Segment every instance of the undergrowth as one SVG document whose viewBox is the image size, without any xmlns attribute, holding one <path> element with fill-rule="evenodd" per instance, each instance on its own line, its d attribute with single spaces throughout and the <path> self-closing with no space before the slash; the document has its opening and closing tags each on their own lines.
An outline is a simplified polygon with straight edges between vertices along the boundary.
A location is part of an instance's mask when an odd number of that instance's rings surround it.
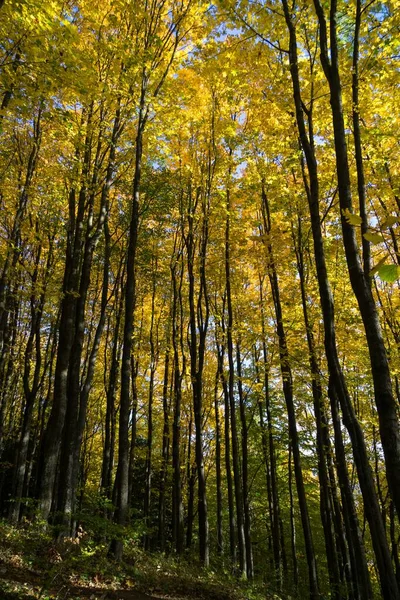
<svg viewBox="0 0 400 600">
<path fill-rule="evenodd" d="M 120 562 L 116 562 L 108 557 L 110 535 L 123 535 L 118 529 L 110 530 L 110 524 L 102 523 L 100 528 L 88 519 L 87 527 L 80 527 L 77 538 L 65 538 L 56 542 L 56 531 L 37 520 L 32 522 L 25 521 L 17 528 L 4 521 L 0 521 L 0 600 L 60 600 L 84 598 L 98 599 L 115 598 L 131 598 L 135 600 L 144 600 L 142 594 L 159 598 L 186 598 L 202 600 L 243 600 L 278 599 L 265 583 L 238 581 L 221 561 L 218 568 L 203 569 L 192 554 L 180 557 L 156 553 L 147 553 L 142 550 L 137 530 L 125 528 L 123 533 L 124 545 L 124 559 Z"/>
</svg>

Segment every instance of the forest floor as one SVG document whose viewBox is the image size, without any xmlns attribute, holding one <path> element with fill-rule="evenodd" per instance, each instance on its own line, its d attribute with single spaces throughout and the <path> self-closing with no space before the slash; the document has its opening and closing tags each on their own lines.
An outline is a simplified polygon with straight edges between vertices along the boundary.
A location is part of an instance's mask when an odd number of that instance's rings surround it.
<svg viewBox="0 0 400 600">
<path fill-rule="evenodd" d="M 133 542 L 126 544 L 124 560 L 118 563 L 107 558 L 107 547 L 105 543 L 95 542 L 84 535 L 78 540 L 66 539 L 58 543 L 53 540 L 50 534 L 38 526 L 29 524 L 16 528 L 5 522 L 0 522 L 0 600 L 202 600 L 278 600 L 280 599 L 264 586 L 239 582 L 221 568 L 215 571 L 201 569 L 199 565 L 187 559 L 168 558 L 161 554 L 145 553 Z"/>
</svg>

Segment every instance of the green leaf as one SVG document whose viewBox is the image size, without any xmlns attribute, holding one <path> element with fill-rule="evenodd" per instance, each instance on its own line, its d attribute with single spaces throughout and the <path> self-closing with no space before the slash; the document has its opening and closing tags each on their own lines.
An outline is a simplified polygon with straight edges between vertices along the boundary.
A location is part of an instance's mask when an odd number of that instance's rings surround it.
<svg viewBox="0 0 400 600">
<path fill-rule="evenodd" d="M 386 282 L 391 283 L 397 280 L 400 276 L 400 267 L 394 264 L 390 265 L 382 265 L 378 270 L 378 274 L 381 279 Z"/>
<path fill-rule="evenodd" d="M 369 231 L 365 233 L 363 237 L 368 241 L 374 244 L 377 244 L 383 242 L 384 240 L 383 236 L 381 234 L 372 232 L 373 231 Z"/>
<path fill-rule="evenodd" d="M 386 255 L 382 257 L 375 266 L 370 272 L 370 276 L 372 276 L 376 274 L 385 262 L 388 257 L 388 254 L 384 254 Z"/>
<path fill-rule="evenodd" d="M 398 219 L 397 217 L 393 216 L 388 216 L 383 222 L 381 225 L 382 229 L 390 228 L 391 227 L 397 223 Z"/>
<path fill-rule="evenodd" d="M 359 225 L 362 223 L 362 218 L 358 215 L 351 213 L 349 209 L 347 209 L 343 211 L 344 218 L 345 217 L 349 224 L 354 226 Z"/>
</svg>

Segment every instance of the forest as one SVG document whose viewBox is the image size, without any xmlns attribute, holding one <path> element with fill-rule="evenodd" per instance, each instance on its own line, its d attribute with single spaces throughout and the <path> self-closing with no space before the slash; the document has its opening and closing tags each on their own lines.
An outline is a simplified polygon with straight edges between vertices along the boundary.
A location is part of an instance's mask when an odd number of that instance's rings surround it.
<svg viewBox="0 0 400 600">
<path fill-rule="evenodd" d="M 158 597 L 339 600 L 400 600 L 400 0 L 137 0 L 0 0 L 0 590 L 5 598 L 79 598 L 68 586 L 72 573 L 95 572 L 97 585 L 113 577 L 116 598 L 140 598 L 121 594 L 147 573 L 150 579 L 170 568 L 178 579 L 189 571 L 199 582 L 180 594 L 161 583 Z M 27 584 L 40 572 L 48 580 L 23 591 L 12 588 L 13 580 Z M 54 588 L 63 567 L 63 592 Z M 117 573 L 129 573 L 118 589 Z M 136 594 L 152 591 L 147 583 Z"/>
</svg>

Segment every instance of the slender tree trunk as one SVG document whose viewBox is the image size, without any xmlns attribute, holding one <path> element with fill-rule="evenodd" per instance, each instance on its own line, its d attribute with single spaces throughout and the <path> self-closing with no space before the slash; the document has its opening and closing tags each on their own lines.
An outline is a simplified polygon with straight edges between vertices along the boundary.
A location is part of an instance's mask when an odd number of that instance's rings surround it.
<svg viewBox="0 0 400 600">
<path fill-rule="evenodd" d="M 195 446 L 198 486 L 198 513 L 200 558 L 205 567 L 209 565 L 209 532 L 203 445 L 203 375 L 205 352 L 205 347 L 209 318 L 209 312 L 205 266 L 208 238 L 208 223 L 209 197 L 202 198 L 202 231 L 199 246 L 200 269 L 199 276 L 199 288 L 196 302 L 194 261 L 195 262 L 194 216 L 201 194 L 200 190 L 196 191 L 196 199 L 193 201 L 191 186 L 189 184 L 189 194 L 188 229 L 186 239 L 189 286 L 189 305 L 190 317 L 189 321 L 190 337 L 190 364 L 192 383 L 195 430 Z"/>
<path fill-rule="evenodd" d="M 357 421 L 337 354 L 333 300 L 327 273 L 319 209 L 319 184 L 314 145 L 311 108 L 307 113 L 309 134 L 307 134 L 304 116 L 304 106 L 302 102 L 297 57 L 297 44 L 295 27 L 286 0 L 282 0 L 287 24 L 290 36 L 290 65 L 297 124 L 303 151 L 306 158 L 309 181 L 302 172 L 309 205 L 314 246 L 314 252 L 325 334 L 325 351 L 332 383 L 340 403 L 345 423 L 351 438 L 354 456 L 375 552 L 381 576 L 382 591 L 390 597 L 397 598 L 397 588 L 390 559 L 388 547 L 384 532 L 371 470 L 360 425 Z M 370 598 L 370 589 L 367 578 L 362 580 L 364 598 Z"/>
<path fill-rule="evenodd" d="M 245 399 L 243 390 L 242 375 L 242 364 L 240 348 L 240 341 L 236 342 L 236 359 L 238 383 L 239 406 L 240 410 L 241 428 L 242 462 L 242 474 L 244 517 L 244 533 L 246 553 L 246 559 L 247 577 L 252 579 L 254 575 L 253 557 L 251 539 L 251 527 L 250 510 L 249 493 L 248 470 L 248 427 L 246 419 Z"/>
<path fill-rule="evenodd" d="M 362 239 L 362 249 L 364 274 L 368 283 L 370 280 L 371 260 L 370 243 L 364 236 L 368 230 L 368 219 L 366 207 L 365 181 L 363 161 L 360 124 L 359 89 L 359 71 L 358 67 L 359 59 L 360 30 L 361 26 L 362 10 L 362 5 L 361 0 L 356 0 L 356 16 L 353 46 L 352 85 L 353 117 L 353 133 L 355 154 L 357 175 L 357 186 L 359 202 L 360 214 L 362 221 L 361 225 Z"/>
<path fill-rule="evenodd" d="M 129 230 L 128 247 L 126 262 L 125 306 L 124 315 L 123 344 L 121 370 L 120 408 L 119 417 L 118 465 L 116 480 L 116 511 L 114 517 L 115 522 L 121 526 L 126 524 L 129 514 L 129 459 L 130 455 L 129 432 L 131 370 L 131 358 L 133 343 L 134 315 L 136 295 L 136 256 L 139 222 L 139 208 L 143 146 L 143 135 L 147 119 L 147 112 L 145 107 L 148 78 L 145 68 L 142 75 L 141 92 L 136 139 L 135 168 L 133 181 L 132 200 L 132 210 Z M 118 560 L 122 559 L 123 546 L 122 539 L 113 539 L 109 552 Z"/>
<path fill-rule="evenodd" d="M 298 564 L 297 554 L 296 539 L 296 529 L 295 514 L 293 492 L 293 482 L 292 455 L 292 451 L 290 442 L 289 442 L 288 465 L 288 476 L 289 498 L 290 504 L 289 508 L 290 518 L 291 540 L 291 548 L 292 560 L 293 576 L 294 588 L 297 593 L 299 581 Z"/>
<path fill-rule="evenodd" d="M 227 341 L 228 369 L 228 389 L 231 432 L 232 456 L 236 509 L 236 514 L 240 575 L 247 578 L 247 563 L 246 544 L 244 528 L 244 520 L 243 497 L 239 458 L 239 447 L 234 389 L 234 375 L 235 371 L 234 362 L 233 333 L 233 311 L 231 287 L 230 232 L 230 213 L 231 209 L 230 194 L 229 186 L 226 192 L 226 213 L 225 236 L 225 269 L 227 312 L 226 337 Z"/>
<path fill-rule="evenodd" d="M 166 339 L 167 348 L 165 352 L 163 390 L 162 394 L 163 410 L 163 426 L 162 453 L 161 455 L 162 461 L 160 473 L 159 495 L 158 516 L 158 544 L 161 551 L 165 551 L 165 545 L 166 537 L 165 533 L 166 521 L 166 486 L 168 466 L 170 438 L 170 404 L 168 394 L 170 366 L 170 334 L 168 325 L 167 341 Z"/>
<path fill-rule="evenodd" d="M 33 128 L 32 145 L 28 157 L 25 175 L 23 183 L 17 202 L 17 209 L 13 221 L 4 260 L 2 271 L 0 275 L 0 353 L 3 349 L 4 337 L 5 330 L 7 326 L 7 300 L 10 289 L 10 277 L 15 267 L 21 250 L 20 245 L 21 240 L 20 237 L 21 227 L 25 217 L 27 209 L 30 194 L 30 190 L 37 165 L 42 137 L 42 123 L 43 107 L 41 102 L 38 109 L 37 114 L 33 119 Z"/>
<path fill-rule="evenodd" d="M 188 490 L 187 495 L 188 498 L 187 503 L 187 520 L 186 543 L 186 548 L 190 549 L 192 545 L 194 516 L 195 485 L 196 481 L 196 466 L 192 460 L 192 445 L 193 421 L 193 412 L 191 407 L 188 430 L 187 447 L 188 448 L 187 453 L 186 476 Z"/>
<path fill-rule="evenodd" d="M 137 482 L 135 479 L 135 464 L 136 454 L 137 432 L 137 420 L 138 398 L 137 380 L 139 369 L 139 358 L 132 355 L 131 358 L 131 388 L 132 400 L 130 410 L 131 425 L 130 429 L 129 454 L 128 481 L 128 505 L 131 505 L 135 485 Z M 141 335 L 139 334 L 138 338 L 141 339 Z"/>
<path fill-rule="evenodd" d="M 114 461 L 115 429 L 116 423 L 116 410 L 115 406 L 117 382 L 118 378 L 118 369 L 121 350 L 120 345 L 120 331 L 121 317 L 123 306 L 123 296 L 121 292 L 121 297 L 117 296 L 115 301 L 116 315 L 113 333 L 111 349 L 111 363 L 109 369 L 109 375 L 106 387 L 106 411 L 105 434 L 102 463 L 101 488 L 106 498 L 112 500 L 112 476 Z"/>
<path fill-rule="evenodd" d="M 280 364 L 282 379 L 282 385 L 288 416 L 290 443 L 292 449 L 296 484 L 299 505 L 307 559 L 309 583 L 310 600 L 319 600 L 319 594 L 317 568 L 310 522 L 302 472 L 300 452 L 295 411 L 293 395 L 293 385 L 291 368 L 289 363 L 286 334 L 284 327 L 278 280 L 274 260 L 271 243 L 267 241 L 266 245 L 269 276 L 276 317 L 276 326 L 279 344 Z M 271 222 L 267 196 L 263 188 L 262 194 L 264 225 L 265 231 L 268 235 L 271 230 Z"/>
<path fill-rule="evenodd" d="M 222 479 L 221 456 L 221 434 L 219 390 L 220 374 L 223 369 L 223 364 L 221 364 L 224 358 L 222 357 L 218 347 L 218 361 L 217 370 L 215 378 L 214 395 L 215 428 L 216 462 L 216 494 L 217 506 L 216 510 L 217 516 L 217 552 L 218 556 L 222 556 L 223 552 L 223 533 L 222 510 L 223 499 L 222 494 Z"/>
<path fill-rule="evenodd" d="M 11 226 L 3 259 L 3 266 L 0 275 L 0 458 L 4 449 L 5 426 L 5 415 L 8 393 L 9 380 L 14 366 L 13 358 L 15 351 L 12 342 L 14 327 L 8 320 L 12 314 L 15 318 L 19 297 L 15 292 L 18 288 L 13 280 L 20 278 L 15 273 L 19 256 L 21 252 L 21 227 L 25 218 L 29 201 L 31 185 L 36 171 L 42 137 L 42 119 L 43 107 L 41 102 L 33 119 L 33 128 L 32 143 L 29 153 L 26 168 L 17 201 L 17 207 Z M 7 94 L 7 90 L 3 99 L 3 105 Z"/>
<path fill-rule="evenodd" d="M 324 534 L 331 593 L 332 599 L 342 600 L 343 596 L 341 592 L 342 583 L 339 571 L 339 559 L 335 542 L 333 529 L 334 521 L 330 500 L 329 485 L 323 429 L 328 424 L 323 420 L 324 408 L 324 401 L 321 383 L 320 370 L 318 363 L 313 332 L 308 313 L 307 296 L 305 284 L 305 268 L 303 250 L 303 240 L 301 218 L 298 214 L 298 228 L 297 235 L 298 239 L 296 242 L 296 235 L 293 231 L 295 251 L 299 276 L 302 307 L 309 355 L 310 368 L 312 381 L 311 383 L 317 434 L 317 447 L 320 496 L 320 515 Z"/>
<path fill-rule="evenodd" d="M 181 367 L 180 349 L 182 346 L 182 327 L 183 329 L 182 298 L 183 266 L 181 263 L 179 284 L 177 278 L 178 258 L 180 261 L 180 252 L 171 266 L 171 276 L 173 289 L 172 320 L 172 342 L 174 355 L 173 368 L 173 429 L 172 452 L 173 483 L 172 502 L 172 535 L 175 548 L 177 554 L 181 554 L 183 550 L 184 538 L 184 524 L 181 475 L 180 444 L 181 438 L 181 410 L 182 388 L 182 380 L 185 369 L 185 357 L 182 352 L 182 365 Z"/>
<path fill-rule="evenodd" d="M 149 536 L 152 484 L 152 467 L 153 437 L 153 412 L 154 390 L 154 382 L 158 356 L 158 351 L 156 348 L 154 336 L 154 328 L 156 285 L 157 259 L 154 266 L 155 270 L 153 274 L 153 284 L 151 310 L 150 341 L 150 374 L 148 400 L 147 427 L 147 448 L 145 468 L 145 487 L 144 510 L 144 520 L 146 528 L 144 538 L 144 549 L 149 551 L 150 547 L 150 534 Z"/>
<path fill-rule="evenodd" d="M 236 528 L 234 502 L 234 495 L 232 475 L 231 464 L 231 442 L 230 437 L 231 425 L 230 408 L 228 387 L 224 371 L 224 361 L 225 349 L 222 343 L 218 348 L 218 363 L 220 371 L 220 378 L 223 390 L 224 406 L 224 438 L 225 452 L 224 450 L 227 486 L 229 525 L 230 555 L 233 567 L 235 567 L 237 559 L 236 546 L 236 536 L 235 534 Z M 224 334 L 226 332 L 223 316 L 222 317 L 221 327 Z"/>
<path fill-rule="evenodd" d="M 344 520 L 348 544 L 351 569 L 353 576 L 353 589 L 355 597 L 360 600 L 373 597 L 370 580 L 364 545 L 359 525 L 357 513 L 350 481 L 347 468 L 347 464 L 337 404 L 337 396 L 333 385 L 330 381 L 329 392 L 331 407 L 332 419 L 334 430 L 335 442 L 336 464 L 342 499 Z"/>
<path fill-rule="evenodd" d="M 336 162 L 343 241 L 350 280 L 359 308 L 364 325 L 369 351 L 376 403 L 379 418 L 380 434 L 385 457 L 387 479 L 398 517 L 400 513 L 400 431 L 398 417 L 398 408 L 393 395 L 389 365 L 377 310 L 369 280 L 369 275 L 365 274 L 360 259 L 355 230 L 346 217 L 353 210 L 352 201 L 349 163 L 343 112 L 341 80 L 339 70 L 337 22 L 337 0 L 331 0 L 329 24 L 330 28 L 330 52 L 328 53 L 327 25 L 324 10 L 318 0 L 313 0 L 319 23 L 321 60 L 325 75 L 329 85 L 335 146 Z M 394 598 L 400 595 L 394 584 L 394 575 L 381 564 L 377 556 L 377 562 L 382 584 Z M 358 6 L 355 26 L 359 27 L 361 14 Z M 359 188 L 363 187 L 363 183 L 359 176 Z M 357 59 L 357 47 L 354 58 Z"/>
<path fill-rule="evenodd" d="M 14 500 L 10 507 L 10 518 L 13 523 L 17 523 L 20 517 L 21 499 L 26 481 L 26 473 L 28 450 L 30 442 L 34 407 L 41 381 L 42 356 L 41 351 L 41 321 L 45 303 L 47 286 L 53 257 L 53 241 L 51 238 L 49 246 L 43 283 L 43 290 L 38 300 L 35 295 L 42 249 L 39 245 L 32 281 L 32 292 L 30 301 L 31 315 L 31 328 L 25 351 L 23 383 L 26 402 L 24 411 L 22 428 L 20 437 L 15 470 L 12 496 Z M 31 363 L 34 355 L 35 364 L 32 382 L 30 381 Z"/>
<path fill-rule="evenodd" d="M 282 583 L 282 577 L 281 550 L 284 551 L 283 545 L 280 544 L 280 531 L 279 527 L 280 519 L 280 511 L 277 481 L 275 449 L 270 401 L 269 382 L 269 371 L 267 349 L 265 325 L 265 313 L 263 291 L 263 282 L 260 276 L 259 280 L 260 290 L 261 320 L 262 332 L 263 369 L 264 373 L 264 388 L 267 422 L 267 428 L 265 429 L 263 409 L 262 403 L 260 403 L 260 423 L 262 430 L 262 438 L 264 455 L 266 466 L 267 489 L 270 500 L 270 522 L 276 579 L 278 589 L 281 589 Z"/>
</svg>

